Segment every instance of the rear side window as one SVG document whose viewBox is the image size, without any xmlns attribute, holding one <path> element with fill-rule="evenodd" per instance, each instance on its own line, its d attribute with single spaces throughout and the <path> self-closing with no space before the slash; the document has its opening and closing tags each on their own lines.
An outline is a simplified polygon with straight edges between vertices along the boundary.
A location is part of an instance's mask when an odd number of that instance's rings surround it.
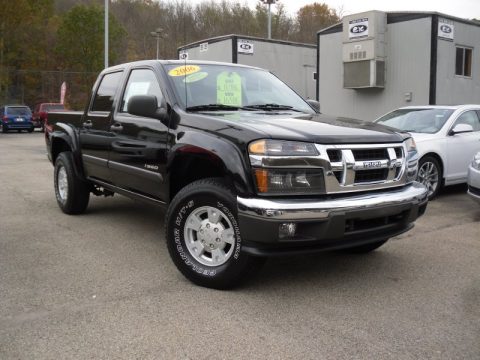
<svg viewBox="0 0 480 360">
<path fill-rule="evenodd" d="M 92 105 L 91 111 L 107 112 L 111 111 L 114 99 L 115 94 L 120 83 L 122 72 L 117 72 L 104 75 L 99 86 Z"/>
</svg>

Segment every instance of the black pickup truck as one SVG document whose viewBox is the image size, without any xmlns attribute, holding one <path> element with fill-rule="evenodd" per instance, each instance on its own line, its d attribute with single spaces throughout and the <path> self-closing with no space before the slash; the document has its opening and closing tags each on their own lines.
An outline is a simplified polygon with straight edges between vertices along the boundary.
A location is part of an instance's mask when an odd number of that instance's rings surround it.
<svg viewBox="0 0 480 360">
<path fill-rule="evenodd" d="M 84 112 L 59 112 L 50 114 L 49 121 L 53 126 L 46 132 L 48 155 L 54 166 L 54 185 L 57 202 L 64 214 L 78 214 L 86 211 L 90 194 L 107 196 L 116 193 L 165 207 L 166 211 L 165 227 L 168 251 L 178 269 L 194 283 L 211 288 L 228 288 L 246 278 L 270 256 L 306 253 L 323 250 L 345 250 L 358 253 L 370 252 L 385 243 L 388 239 L 411 229 L 415 220 L 424 213 L 427 203 L 427 189 L 415 181 L 418 158 L 414 142 L 410 136 L 373 123 L 322 115 L 270 72 L 247 66 L 202 61 L 142 61 L 115 66 L 104 70 L 95 83 L 90 101 Z"/>
</svg>

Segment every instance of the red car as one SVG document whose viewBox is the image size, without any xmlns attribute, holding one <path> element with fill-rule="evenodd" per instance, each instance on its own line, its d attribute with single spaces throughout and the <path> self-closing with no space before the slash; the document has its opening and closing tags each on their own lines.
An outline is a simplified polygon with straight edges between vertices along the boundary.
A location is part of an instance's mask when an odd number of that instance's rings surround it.
<svg viewBox="0 0 480 360">
<path fill-rule="evenodd" d="M 46 120 L 47 122 L 47 116 L 48 112 L 61 111 L 65 110 L 64 104 L 59 103 L 40 103 L 35 105 L 33 114 L 32 119 L 33 123 L 36 128 L 41 128 L 42 131 L 44 131 Z"/>
</svg>

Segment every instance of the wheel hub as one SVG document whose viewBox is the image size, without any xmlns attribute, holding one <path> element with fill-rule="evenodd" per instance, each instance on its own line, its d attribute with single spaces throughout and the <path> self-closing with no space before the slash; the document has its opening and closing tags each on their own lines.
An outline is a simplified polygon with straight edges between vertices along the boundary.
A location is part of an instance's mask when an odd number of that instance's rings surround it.
<svg viewBox="0 0 480 360">
<path fill-rule="evenodd" d="M 220 239 L 225 229 L 223 225 L 219 223 L 215 224 L 211 223 L 208 219 L 204 219 L 200 228 L 197 234 L 197 238 L 207 249 L 211 250 L 218 249 L 222 249 L 225 247 L 226 243 Z"/>
<path fill-rule="evenodd" d="M 194 210 L 187 218 L 185 223 L 184 234 L 186 246 L 191 255 L 200 263 L 207 266 L 218 266 L 226 262 L 232 256 L 235 240 L 233 227 L 229 219 L 223 212 L 216 208 L 209 206 L 205 206 Z"/>
<path fill-rule="evenodd" d="M 66 201 L 67 200 L 68 192 L 68 183 L 67 174 L 64 166 L 61 166 L 57 174 L 57 179 L 58 193 L 62 201 Z"/>
</svg>

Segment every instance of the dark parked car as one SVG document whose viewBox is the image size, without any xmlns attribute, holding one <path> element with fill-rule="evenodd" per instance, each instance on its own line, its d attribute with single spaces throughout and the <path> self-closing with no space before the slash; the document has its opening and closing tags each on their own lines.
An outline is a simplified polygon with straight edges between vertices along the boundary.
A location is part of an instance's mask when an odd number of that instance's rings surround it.
<svg viewBox="0 0 480 360">
<path fill-rule="evenodd" d="M 40 128 L 43 132 L 47 121 L 47 117 L 49 112 L 61 111 L 65 110 L 64 104 L 58 103 L 40 103 L 35 105 L 33 115 L 33 123 L 36 128 Z"/>
<path fill-rule="evenodd" d="M 26 130 L 33 133 L 34 127 L 32 120 L 32 114 L 30 108 L 24 105 L 6 105 L 0 108 L 0 112 L 2 131 L 4 134 L 10 130 L 16 130 L 19 132 L 22 130 Z"/>
</svg>

